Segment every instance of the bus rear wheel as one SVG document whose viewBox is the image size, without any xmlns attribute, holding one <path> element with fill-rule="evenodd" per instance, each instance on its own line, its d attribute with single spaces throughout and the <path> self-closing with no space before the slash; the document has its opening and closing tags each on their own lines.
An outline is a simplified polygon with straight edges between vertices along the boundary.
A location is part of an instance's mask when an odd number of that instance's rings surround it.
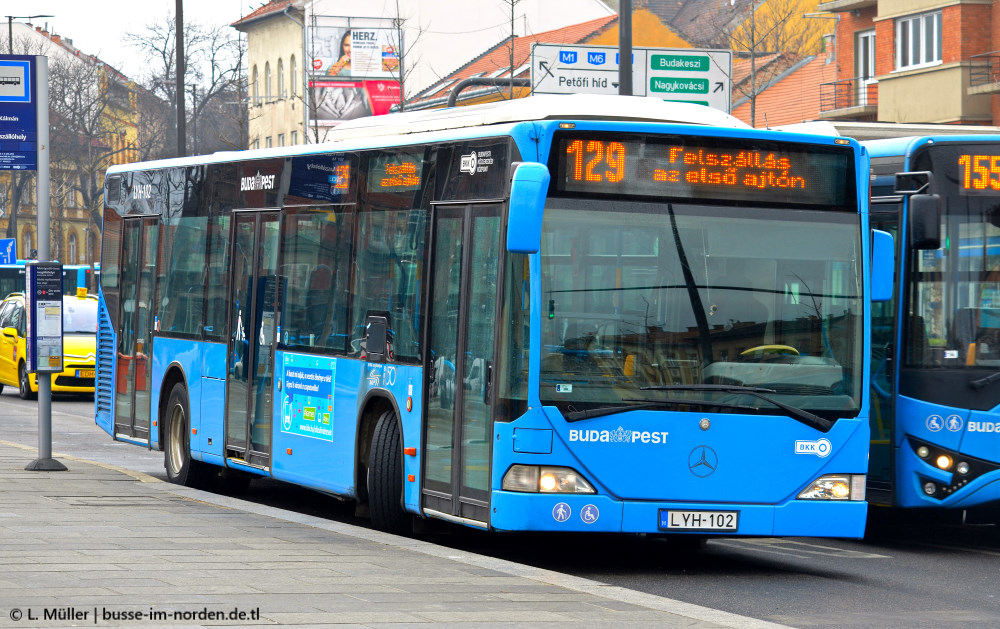
<svg viewBox="0 0 1000 629">
<path fill-rule="evenodd" d="M 190 449 L 188 399 L 186 388 L 183 383 L 176 383 L 171 391 L 166 408 L 166 424 L 164 428 L 164 464 L 169 482 L 190 487 L 203 487 L 209 479 L 210 468 L 207 464 L 192 459 Z"/>
<path fill-rule="evenodd" d="M 373 436 L 368 464 L 367 486 L 370 516 L 373 524 L 377 529 L 398 534 L 405 534 L 411 531 L 411 521 L 403 507 L 402 456 L 401 437 L 398 422 L 393 411 L 386 411 L 378 418 Z"/>
</svg>

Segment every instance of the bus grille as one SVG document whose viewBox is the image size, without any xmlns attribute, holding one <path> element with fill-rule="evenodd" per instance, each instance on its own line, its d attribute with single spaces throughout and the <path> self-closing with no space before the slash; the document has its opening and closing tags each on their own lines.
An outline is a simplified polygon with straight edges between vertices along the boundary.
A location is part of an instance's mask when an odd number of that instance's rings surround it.
<svg viewBox="0 0 1000 629">
<path fill-rule="evenodd" d="M 105 305 L 102 300 L 99 305 L 98 318 L 96 379 L 95 392 L 95 407 L 98 423 L 102 422 L 110 426 L 112 418 L 111 414 L 112 410 L 114 354 L 114 337 L 110 319 Z"/>
</svg>

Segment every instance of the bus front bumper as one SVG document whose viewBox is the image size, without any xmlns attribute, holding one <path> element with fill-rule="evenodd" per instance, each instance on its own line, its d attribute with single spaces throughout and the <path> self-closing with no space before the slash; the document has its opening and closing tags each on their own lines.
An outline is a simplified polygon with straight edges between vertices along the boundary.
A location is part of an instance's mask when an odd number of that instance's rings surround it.
<svg viewBox="0 0 1000 629">
<path fill-rule="evenodd" d="M 557 531 L 580 532 L 663 533 L 733 536 L 802 536 L 860 538 L 864 535 L 868 504 L 863 501 L 832 501 L 792 500 L 779 505 L 629 501 L 621 501 L 598 495 L 559 495 L 510 492 L 492 491 L 491 528 L 503 531 Z"/>
</svg>

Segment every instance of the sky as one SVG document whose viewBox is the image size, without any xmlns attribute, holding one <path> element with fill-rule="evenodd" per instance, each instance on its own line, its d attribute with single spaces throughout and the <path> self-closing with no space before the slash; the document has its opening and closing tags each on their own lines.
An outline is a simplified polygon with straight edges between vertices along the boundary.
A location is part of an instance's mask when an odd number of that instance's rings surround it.
<svg viewBox="0 0 1000 629">
<path fill-rule="evenodd" d="M 35 26 L 48 27 L 49 32 L 72 40 L 74 46 L 86 53 L 97 56 L 131 78 L 140 78 L 144 74 L 142 61 L 136 49 L 125 42 L 126 33 L 142 34 L 147 24 L 173 16 L 177 0 L 0 0 L 1 16 L 15 15 L 15 22 L 29 22 L 18 17 L 45 14 L 54 16 L 29 20 Z M 197 22 L 205 26 L 224 28 L 264 4 L 264 0 L 185 0 L 183 10 L 185 23 Z"/>
</svg>

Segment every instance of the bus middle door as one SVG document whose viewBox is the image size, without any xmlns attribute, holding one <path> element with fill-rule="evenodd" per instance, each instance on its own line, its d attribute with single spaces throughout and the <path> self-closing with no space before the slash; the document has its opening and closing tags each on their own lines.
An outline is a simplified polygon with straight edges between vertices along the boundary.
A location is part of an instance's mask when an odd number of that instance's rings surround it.
<svg viewBox="0 0 1000 629">
<path fill-rule="evenodd" d="M 226 457 L 242 463 L 265 469 L 270 466 L 273 407 L 273 357 L 276 338 L 280 299 L 277 270 L 279 241 L 279 213 L 275 211 L 260 212 L 234 212 L 229 303 L 229 343 L 227 357 L 226 416 Z"/>
</svg>

